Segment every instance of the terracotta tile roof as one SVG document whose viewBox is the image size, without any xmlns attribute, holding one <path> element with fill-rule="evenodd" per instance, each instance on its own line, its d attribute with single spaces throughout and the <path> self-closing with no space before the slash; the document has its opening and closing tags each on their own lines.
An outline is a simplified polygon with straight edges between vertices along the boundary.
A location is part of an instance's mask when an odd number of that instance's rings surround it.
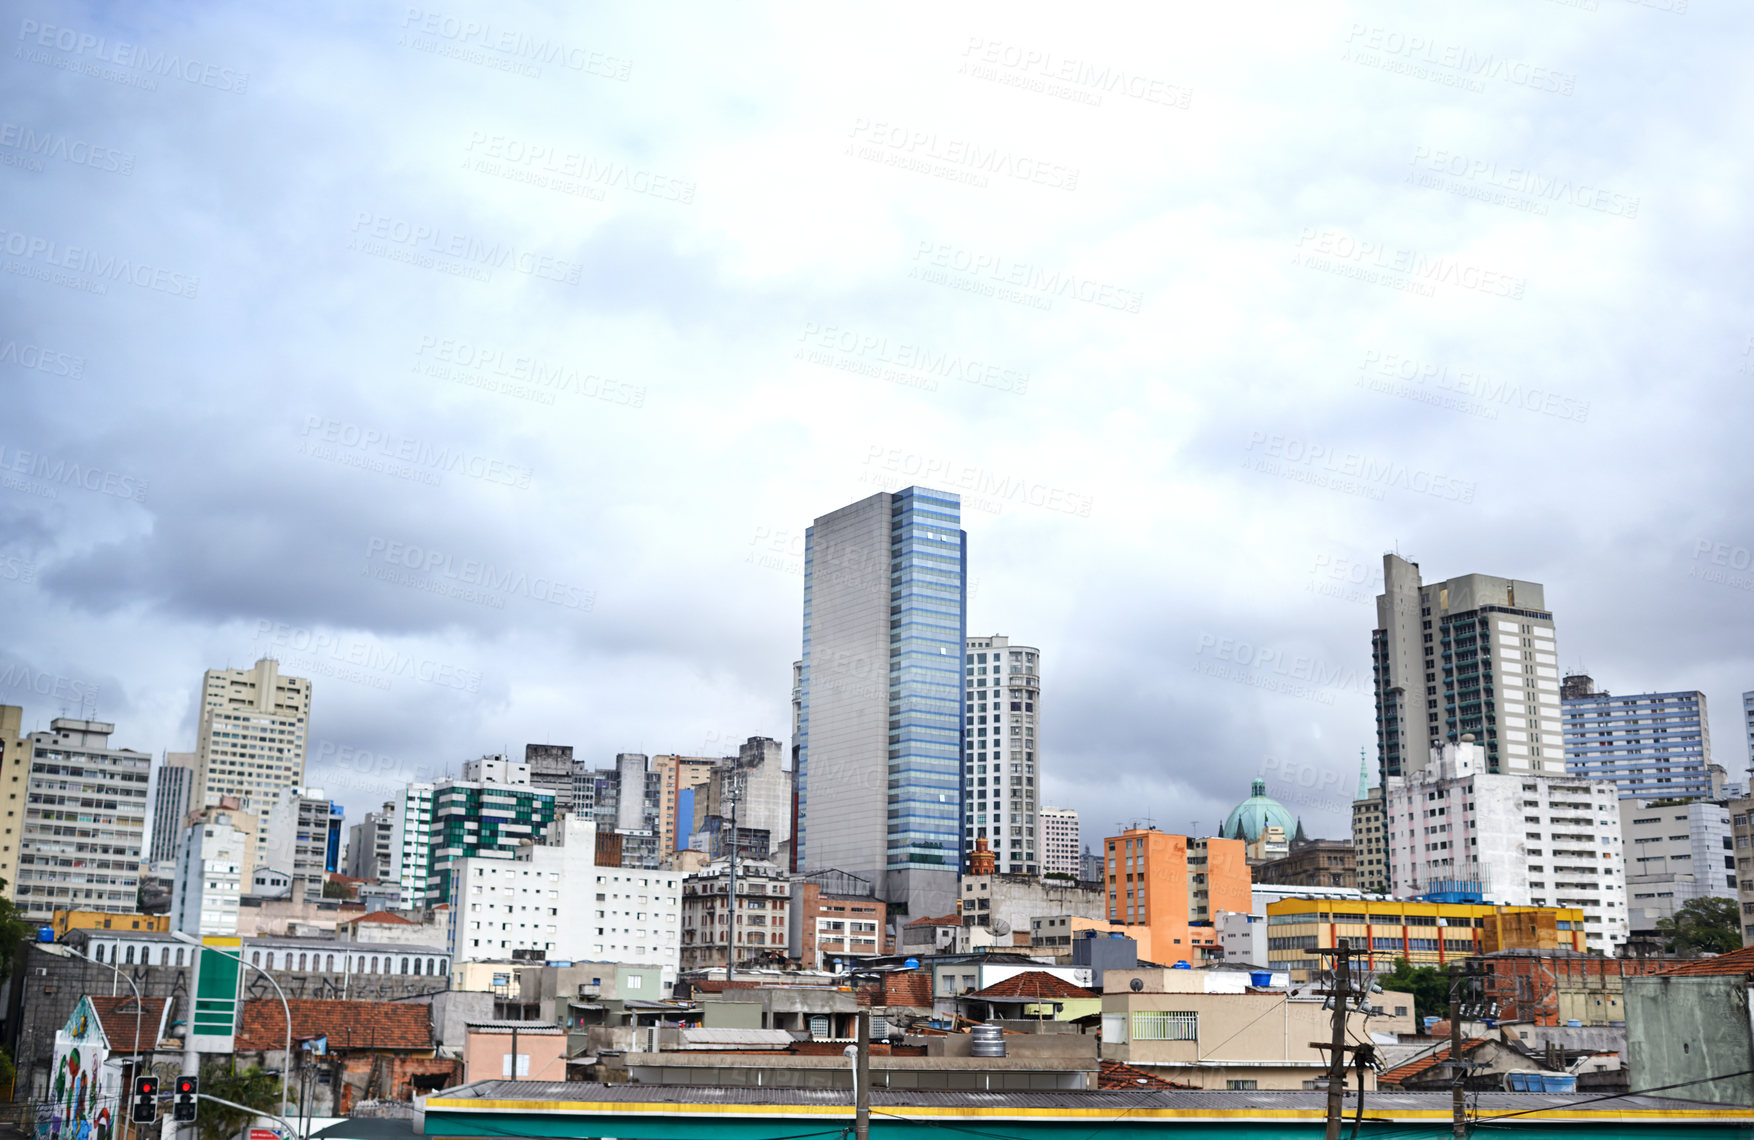
<svg viewBox="0 0 1754 1140">
<path fill-rule="evenodd" d="M 432 1050 L 433 1044 L 429 1006 L 419 1003 L 288 998 L 294 1040 L 327 1035 L 329 1050 L 362 1049 L 385 1050 Z M 279 998 L 245 1000 L 235 1047 L 237 1052 L 277 1051 L 285 1047 L 286 1021 Z"/>
<path fill-rule="evenodd" d="M 355 918 L 347 920 L 347 925 L 362 923 L 370 923 L 392 925 L 419 925 L 404 917 L 387 911 L 380 910 L 364 914 Z"/>
<path fill-rule="evenodd" d="M 1094 999 L 1102 996 L 1092 991 L 1075 985 L 1045 971 L 1033 970 L 1020 973 L 984 989 L 961 996 L 979 1000 L 1002 999 L 1006 998 L 1039 1000 Z"/>
<path fill-rule="evenodd" d="M 1099 1081 L 1098 1086 L 1099 1090 L 1170 1089 L 1192 1090 L 1198 1086 L 1167 1081 L 1146 1071 L 1118 1061 L 1100 1060 L 1099 1065 Z"/>
<path fill-rule="evenodd" d="M 139 1039 L 135 1042 L 137 1002 L 131 993 L 120 996 L 89 995 L 89 999 L 112 1050 L 117 1053 L 132 1054 L 150 1050 L 156 1047 L 161 1027 L 165 998 L 147 996 L 138 1008 Z"/>
<path fill-rule="evenodd" d="M 1728 953 L 1690 961 L 1661 972 L 1658 976 L 1692 976 L 1737 975 L 1754 973 L 1754 945 Z"/>
<path fill-rule="evenodd" d="M 910 927 L 923 926 L 961 926 L 961 918 L 959 914 L 953 913 L 942 917 L 927 917 L 911 921 L 905 925 Z"/>
<path fill-rule="evenodd" d="M 1378 1079 L 1378 1086 L 1397 1085 L 1423 1074 L 1449 1059 L 1450 1046 L 1446 1044 L 1436 1051 L 1383 1073 Z M 1487 1043 L 1486 1039 L 1470 1038 L 1462 1042 L 1461 1049 L 1464 1056 Z"/>
</svg>

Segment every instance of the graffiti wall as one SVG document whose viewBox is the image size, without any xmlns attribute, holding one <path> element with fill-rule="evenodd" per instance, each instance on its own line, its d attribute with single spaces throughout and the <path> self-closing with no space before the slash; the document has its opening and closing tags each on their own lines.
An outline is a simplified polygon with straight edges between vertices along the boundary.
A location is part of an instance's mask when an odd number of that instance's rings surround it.
<svg viewBox="0 0 1754 1140">
<path fill-rule="evenodd" d="M 82 998 L 57 1036 L 48 1100 L 39 1104 L 36 1123 L 36 1140 L 116 1140 L 115 1126 L 121 1112 L 122 1066 L 110 1063 L 108 1046 L 88 999 Z"/>
</svg>

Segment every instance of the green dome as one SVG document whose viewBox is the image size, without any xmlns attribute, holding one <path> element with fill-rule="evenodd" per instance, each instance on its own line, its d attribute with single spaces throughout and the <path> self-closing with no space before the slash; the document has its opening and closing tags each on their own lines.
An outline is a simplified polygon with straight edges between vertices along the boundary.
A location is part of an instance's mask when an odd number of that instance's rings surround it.
<svg viewBox="0 0 1754 1140">
<path fill-rule="evenodd" d="M 1265 794 L 1266 786 L 1264 780 L 1257 779 L 1252 782 L 1250 797 L 1234 808 L 1226 819 L 1220 831 L 1221 838 L 1239 838 L 1252 843 L 1258 839 L 1266 827 L 1280 826 L 1288 840 L 1295 826 L 1295 820 L 1284 806 Z"/>
</svg>

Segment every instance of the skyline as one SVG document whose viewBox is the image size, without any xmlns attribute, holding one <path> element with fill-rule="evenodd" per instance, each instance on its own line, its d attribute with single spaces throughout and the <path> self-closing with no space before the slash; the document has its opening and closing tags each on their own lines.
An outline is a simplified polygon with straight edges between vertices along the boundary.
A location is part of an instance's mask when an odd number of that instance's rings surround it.
<svg viewBox="0 0 1754 1140">
<path fill-rule="evenodd" d="M 0 82 L 0 703 L 23 705 L 28 730 L 89 704 L 125 748 L 192 750 L 201 674 L 273 654 L 314 687 L 307 776 L 362 818 L 398 783 L 541 741 L 607 766 L 618 751 L 727 755 L 752 734 L 786 741 L 809 520 L 874 493 L 920 484 L 963 496 L 970 635 L 1004 634 L 1044 655 L 1040 803 L 1077 808 L 1087 840 L 1149 813 L 1167 831 L 1211 834 L 1257 774 L 1316 834 L 1345 835 L 1360 746 L 1375 754 L 1369 647 L 1383 549 L 1417 560 L 1428 581 L 1477 572 L 1543 583 L 1562 659 L 1615 693 L 1701 689 L 1710 699 L 1717 760 L 1737 780 L 1748 762 L 1737 694 L 1754 689 L 1749 439 L 1754 323 L 1744 303 L 1750 80 L 1739 58 L 1754 12 L 1505 2 L 1431 14 L 1327 0 L 1288 11 L 1125 8 L 1098 14 L 904 5 L 875 23 L 828 10 L 686 8 L 683 23 L 635 10 L 313 8 L 294 13 L 52 3 L 13 14 Z M 462 29 L 472 20 L 564 52 L 532 59 Z M 200 63 L 193 76 L 149 70 L 124 44 Z"/>
</svg>

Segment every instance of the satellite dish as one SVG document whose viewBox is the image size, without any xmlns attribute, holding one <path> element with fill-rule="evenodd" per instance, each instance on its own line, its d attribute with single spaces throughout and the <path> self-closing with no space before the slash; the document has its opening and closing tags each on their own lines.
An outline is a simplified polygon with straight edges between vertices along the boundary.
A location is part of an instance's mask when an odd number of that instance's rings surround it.
<svg viewBox="0 0 1754 1140">
<path fill-rule="evenodd" d="M 994 935 L 1002 937 L 1011 933 L 1011 926 L 1007 920 L 1001 918 L 994 921 L 992 928 Z"/>
<path fill-rule="evenodd" d="M 1140 992 L 1145 988 L 1142 979 L 1136 977 L 1130 980 L 1130 989 L 1134 992 Z"/>
</svg>

